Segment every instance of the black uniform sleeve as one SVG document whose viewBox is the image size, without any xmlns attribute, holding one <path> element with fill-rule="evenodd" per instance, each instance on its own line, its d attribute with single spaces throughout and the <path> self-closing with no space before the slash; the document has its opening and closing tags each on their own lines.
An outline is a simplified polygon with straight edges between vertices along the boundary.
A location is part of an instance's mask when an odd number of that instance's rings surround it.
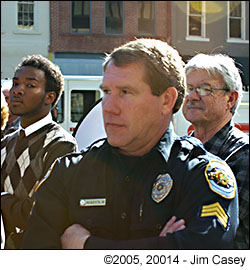
<svg viewBox="0 0 250 270">
<path fill-rule="evenodd" d="M 167 236 L 165 237 L 159 237 L 145 238 L 133 240 L 120 241 L 116 241 L 108 240 L 93 236 L 90 236 L 87 240 L 84 246 L 84 249 L 93 250 L 103 250 L 108 249 L 115 250 L 119 249 L 120 250 L 127 250 L 132 249 L 137 250 L 147 250 L 168 249 L 178 249 L 178 244 L 177 246 L 176 240 L 173 234 L 167 234 Z"/>
</svg>

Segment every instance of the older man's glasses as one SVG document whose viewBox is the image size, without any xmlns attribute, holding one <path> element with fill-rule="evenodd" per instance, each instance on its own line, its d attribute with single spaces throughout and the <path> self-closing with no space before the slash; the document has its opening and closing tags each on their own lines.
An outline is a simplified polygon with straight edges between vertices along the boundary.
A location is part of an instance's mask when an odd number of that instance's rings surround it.
<svg viewBox="0 0 250 270">
<path fill-rule="evenodd" d="M 187 86 L 187 95 L 189 95 L 194 89 L 198 94 L 200 96 L 206 96 L 210 95 L 214 93 L 214 90 L 220 90 L 227 91 L 227 89 L 217 88 L 209 86 L 201 86 L 195 87 Z"/>
</svg>

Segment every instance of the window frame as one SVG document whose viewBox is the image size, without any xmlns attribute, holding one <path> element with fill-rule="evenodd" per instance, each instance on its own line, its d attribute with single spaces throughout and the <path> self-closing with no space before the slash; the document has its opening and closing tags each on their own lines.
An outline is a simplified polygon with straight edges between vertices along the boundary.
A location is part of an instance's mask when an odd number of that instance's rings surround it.
<svg viewBox="0 0 250 270">
<path fill-rule="evenodd" d="M 198 41 L 209 42 L 210 40 L 210 39 L 206 37 L 206 1 L 200 1 L 201 3 L 202 11 L 200 17 L 201 15 L 201 36 L 190 35 L 189 32 L 189 26 L 190 8 L 190 2 L 193 2 L 191 1 L 187 1 L 187 7 L 186 5 L 187 10 L 186 23 L 187 26 L 186 31 L 186 40 L 194 41 Z"/>
<path fill-rule="evenodd" d="M 73 32 L 72 29 L 72 18 L 73 20 L 72 16 L 73 2 L 74 1 L 69 1 L 71 2 L 70 5 L 70 33 L 74 35 L 88 35 L 92 33 L 92 26 L 91 28 L 92 20 L 92 1 L 88 1 L 89 3 L 89 32 Z M 84 2 L 83 0 L 82 2 Z"/>
<path fill-rule="evenodd" d="M 104 35 L 119 36 L 123 36 L 124 34 L 124 25 L 125 21 L 124 16 L 124 1 L 118 1 L 121 2 L 122 6 L 122 33 L 107 33 L 106 28 L 106 15 L 107 1 L 104 1 Z"/>
<path fill-rule="evenodd" d="M 236 38 L 230 37 L 230 18 L 234 18 L 235 17 L 230 17 L 230 2 L 232 1 L 227 1 L 227 40 L 225 40 L 229 43 L 249 43 L 249 40 L 246 40 L 246 15 L 245 17 L 246 11 L 246 1 L 240 1 L 241 3 L 241 18 L 240 16 L 241 24 L 241 38 Z"/>
<path fill-rule="evenodd" d="M 143 2 L 141 1 L 136 1 L 137 3 L 137 32 L 138 36 L 145 36 L 152 37 L 156 36 L 156 5 L 155 1 L 149 1 L 153 3 L 153 5 L 154 11 L 153 9 L 154 16 L 154 20 L 153 33 L 151 34 L 144 34 L 139 32 L 139 18 L 138 14 L 139 12 L 139 2 Z M 145 2 L 150 2 L 148 1 L 142 1 Z"/>
<path fill-rule="evenodd" d="M 16 30 L 12 32 L 14 32 L 14 34 L 39 34 L 40 36 L 41 32 L 39 31 L 38 18 L 38 2 L 40 1 L 33 1 L 34 16 L 33 21 L 34 21 L 34 25 L 33 29 L 29 29 L 19 28 L 18 23 L 18 5 L 20 1 L 16 1 L 15 9 L 15 22 Z"/>
</svg>

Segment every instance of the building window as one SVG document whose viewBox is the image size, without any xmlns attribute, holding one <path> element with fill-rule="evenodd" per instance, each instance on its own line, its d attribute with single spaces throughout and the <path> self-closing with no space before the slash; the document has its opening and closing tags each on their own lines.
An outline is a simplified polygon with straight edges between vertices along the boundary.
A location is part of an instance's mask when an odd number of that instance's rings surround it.
<svg viewBox="0 0 250 270">
<path fill-rule="evenodd" d="M 18 27 L 19 29 L 23 29 L 34 30 L 34 1 L 18 1 Z"/>
<path fill-rule="evenodd" d="M 155 6 L 154 1 L 138 1 L 137 7 L 138 27 L 138 34 L 141 35 L 146 35 L 151 36 L 155 34 Z"/>
<path fill-rule="evenodd" d="M 123 34 L 123 1 L 105 1 L 105 33 L 108 34 Z"/>
<path fill-rule="evenodd" d="M 72 28 L 71 26 L 72 33 L 89 33 L 90 31 L 90 1 L 72 1 L 71 12 L 71 22 Z"/>
<path fill-rule="evenodd" d="M 228 12 L 229 22 L 229 38 L 236 39 L 245 39 L 244 34 L 244 5 L 243 1 L 228 1 L 228 6 L 229 8 Z"/>
<path fill-rule="evenodd" d="M 188 17 L 187 15 L 188 22 L 187 20 L 188 32 L 188 36 L 191 36 L 203 38 L 205 37 L 205 1 L 188 1 L 187 4 L 187 11 Z"/>
</svg>

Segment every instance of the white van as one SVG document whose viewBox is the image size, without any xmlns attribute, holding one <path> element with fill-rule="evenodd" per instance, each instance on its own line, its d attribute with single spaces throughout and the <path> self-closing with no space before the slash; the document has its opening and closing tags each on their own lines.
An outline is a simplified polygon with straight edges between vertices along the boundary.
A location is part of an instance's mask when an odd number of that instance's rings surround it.
<svg viewBox="0 0 250 270">
<path fill-rule="evenodd" d="M 57 121 L 61 126 L 72 134 L 78 122 L 84 114 L 85 116 L 96 101 L 100 99 L 103 95 L 103 93 L 99 87 L 102 81 L 102 76 L 77 76 L 64 76 L 64 91 L 57 105 L 58 114 Z"/>
</svg>

